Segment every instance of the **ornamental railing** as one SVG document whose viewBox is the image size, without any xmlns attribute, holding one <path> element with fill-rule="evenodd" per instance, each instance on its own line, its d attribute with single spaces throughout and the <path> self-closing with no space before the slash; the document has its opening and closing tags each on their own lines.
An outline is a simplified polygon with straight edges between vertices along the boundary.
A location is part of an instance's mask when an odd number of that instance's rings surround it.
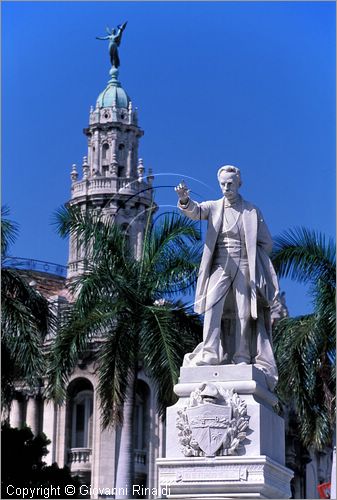
<svg viewBox="0 0 337 500">
<path fill-rule="evenodd" d="M 72 465 L 77 464 L 86 464 L 91 463 L 91 459 L 92 449 L 90 448 L 72 448 L 68 450 L 68 464 Z"/>
<path fill-rule="evenodd" d="M 74 182 L 73 187 L 72 185 L 73 198 L 83 195 L 88 195 L 101 193 L 102 194 L 111 194 L 112 196 L 117 194 L 126 194 L 133 195 L 141 192 L 142 197 L 151 198 L 152 195 L 150 190 L 143 190 L 144 185 L 149 186 L 143 179 L 142 183 L 134 179 L 127 178 L 107 177 L 99 176 L 99 177 L 87 179 L 83 179 L 79 181 Z"/>
<path fill-rule="evenodd" d="M 6 257 L 2 263 L 2 268 L 12 268 L 26 270 L 31 270 L 56 275 L 62 277 L 67 277 L 67 267 L 59 264 L 34 259 L 17 257 Z"/>
<path fill-rule="evenodd" d="M 146 465 L 146 461 L 147 455 L 146 451 L 142 450 L 136 450 L 134 451 L 134 455 L 135 463 L 137 464 Z"/>
</svg>

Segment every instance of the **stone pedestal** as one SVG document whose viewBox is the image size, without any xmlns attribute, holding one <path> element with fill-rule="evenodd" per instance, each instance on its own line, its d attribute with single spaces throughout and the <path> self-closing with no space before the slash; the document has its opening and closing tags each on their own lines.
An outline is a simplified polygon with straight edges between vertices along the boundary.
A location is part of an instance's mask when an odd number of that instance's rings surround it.
<svg viewBox="0 0 337 500">
<path fill-rule="evenodd" d="M 268 390 L 264 373 L 251 365 L 222 365 L 181 368 L 179 382 L 174 389 L 180 400 L 167 410 L 166 443 L 166 457 L 158 460 L 159 482 L 163 495 L 169 498 L 219 499 L 240 498 L 287 498 L 291 496 L 290 483 L 293 473 L 285 467 L 285 440 L 283 419 L 276 414 L 273 408 L 277 402 L 276 396 Z M 216 388 L 225 396 L 222 401 L 209 398 Z M 213 445 L 215 439 L 224 442 L 216 451 Z M 186 447 L 184 437 L 190 433 L 193 439 Z M 181 430 L 182 421 L 186 422 L 187 429 Z M 202 384 L 208 382 L 204 391 Z M 201 399 L 204 393 L 208 399 Z M 232 429 L 232 434 L 228 433 L 228 428 Z M 199 395 L 199 402 L 194 398 Z M 187 408 L 193 406 L 192 412 Z M 177 417 L 180 424 L 177 428 Z M 197 445 L 201 443 L 203 450 Z"/>
</svg>

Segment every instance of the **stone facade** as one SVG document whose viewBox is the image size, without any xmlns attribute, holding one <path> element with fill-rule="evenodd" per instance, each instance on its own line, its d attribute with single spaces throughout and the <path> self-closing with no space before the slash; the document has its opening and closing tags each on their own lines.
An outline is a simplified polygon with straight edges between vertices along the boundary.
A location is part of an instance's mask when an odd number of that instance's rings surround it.
<svg viewBox="0 0 337 500">
<path fill-rule="evenodd" d="M 73 474 L 79 476 L 84 484 L 93 489 L 113 488 L 115 484 L 115 477 L 118 460 L 118 453 L 120 445 L 120 428 L 102 429 L 99 399 L 97 393 L 98 380 L 95 370 L 95 364 L 91 362 L 90 357 L 86 360 L 81 360 L 69 380 L 66 403 L 62 407 L 42 398 L 42 388 L 37 388 L 35 392 L 29 391 L 22 387 L 17 388 L 16 398 L 13 400 L 10 413 L 10 426 L 20 428 L 25 424 L 31 428 L 34 434 L 44 432 L 51 441 L 48 454 L 44 460 L 49 466 L 56 461 L 60 468 L 67 464 Z M 163 424 L 156 411 L 156 399 L 150 381 L 141 368 L 138 373 L 137 392 L 134 459 L 135 463 L 135 485 L 157 487 L 156 459 L 163 455 Z"/>
</svg>

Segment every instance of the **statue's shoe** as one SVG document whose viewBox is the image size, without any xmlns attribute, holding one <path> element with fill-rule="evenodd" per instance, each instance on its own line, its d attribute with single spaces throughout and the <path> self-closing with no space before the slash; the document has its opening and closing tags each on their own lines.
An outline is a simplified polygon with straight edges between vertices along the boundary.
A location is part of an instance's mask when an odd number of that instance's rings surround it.
<svg viewBox="0 0 337 500">
<path fill-rule="evenodd" d="M 218 357 L 214 356 L 209 356 L 211 355 L 205 356 L 205 354 L 202 358 L 197 361 L 197 366 L 212 365 L 220 365 L 221 363 L 219 361 Z"/>
</svg>

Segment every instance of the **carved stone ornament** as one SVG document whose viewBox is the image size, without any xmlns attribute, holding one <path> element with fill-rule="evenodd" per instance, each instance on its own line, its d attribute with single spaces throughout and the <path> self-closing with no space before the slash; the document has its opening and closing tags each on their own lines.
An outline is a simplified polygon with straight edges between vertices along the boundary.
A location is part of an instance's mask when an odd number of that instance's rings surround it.
<svg viewBox="0 0 337 500">
<path fill-rule="evenodd" d="M 110 120 L 111 118 L 111 114 L 110 110 L 109 110 L 105 108 L 106 109 L 101 110 L 100 114 L 101 116 L 101 120 Z"/>
<path fill-rule="evenodd" d="M 225 390 L 219 384 L 204 383 L 191 393 L 187 406 L 182 410 L 178 410 L 176 425 L 182 453 L 186 456 L 205 456 L 212 457 L 218 455 L 236 455 L 243 446 L 242 442 L 246 437 L 250 417 L 247 414 L 247 405 L 234 390 Z"/>
</svg>

